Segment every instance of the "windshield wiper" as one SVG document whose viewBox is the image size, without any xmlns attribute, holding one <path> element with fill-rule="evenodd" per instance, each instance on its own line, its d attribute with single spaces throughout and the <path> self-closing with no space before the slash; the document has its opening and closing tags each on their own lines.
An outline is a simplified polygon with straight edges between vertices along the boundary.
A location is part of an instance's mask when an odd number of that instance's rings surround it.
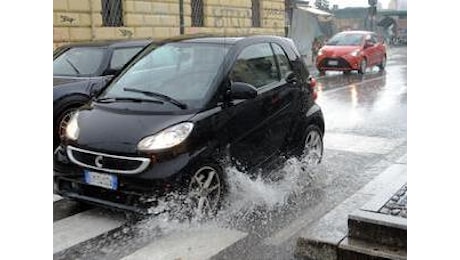
<svg viewBox="0 0 460 260">
<path fill-rule="evenodd" d="M 97 99 L 94 101 L 101 103 L 111 103 L 120 101 L 139 102 L 149 102 L 161 104 L 164 104 L 164 102 L 158 100 L 146 99 L 137 98 L 125 97 L 104 97 L 102 98 Z"/>
<path fill-rule="evenodd" d="M 77 74 L 78 75 L 82 74 L 80 72 L 72 62 L 67 58 L 65 58 L 65 60 L 74 70 Z"/>
<path fill-rule="evenodd" d="M 123 88 L 123 90 L 128 91 L 139 93 L 141 93 L 147 96 L 160 98 L 161 99 L 177 106 L 182 109 L 186 109 L 187 107 L 188 106 L 184 103 L 168 96 L 166 95 L 155 92 L 143 90 L 132 88 Z"/>
</svg>

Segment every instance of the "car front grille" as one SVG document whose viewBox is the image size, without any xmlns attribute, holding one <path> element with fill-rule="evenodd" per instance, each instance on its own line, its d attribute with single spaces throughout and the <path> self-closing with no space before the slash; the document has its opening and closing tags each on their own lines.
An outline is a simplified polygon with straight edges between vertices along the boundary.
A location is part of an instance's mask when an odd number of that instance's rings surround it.
<svg viewBox="0 0 460 260">
<path fill-rule="evenodd" d="M 320 63 L 320 67 L 337 68 L 351 68 L 350 64 L 344 59 L 339 57 L 335 57 L 337 58 L 327 58 L 323 59 Z M 329 61 L 337 61 L 337 65 L 331 65 L 330 66 Z"/>
<path fill-rule="evenodd" d="M 113 173 L 126 174 L 134 174 L 139 173 L 146 169 L 150 162 L 150 158 L 138 157 L 129 157 L 113 155 L 91 151 L 86 150 L 78 148 L 71 146 L 67 146 L 67 152 L 68 156 L 72 162 L 80 166 L 100 171 L 105 171 Z"/>
</svg>

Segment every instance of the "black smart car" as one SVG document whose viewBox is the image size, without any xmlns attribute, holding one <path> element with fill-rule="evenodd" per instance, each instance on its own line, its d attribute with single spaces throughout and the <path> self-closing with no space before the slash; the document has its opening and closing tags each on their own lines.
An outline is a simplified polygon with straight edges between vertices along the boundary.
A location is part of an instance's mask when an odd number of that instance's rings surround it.
<svg viewBox="0 0 460 260">
<path fill-rule="evenodd" d="M 240 165 L 250 172 L 284 155 L 296 155 L 311 163 L 319 163 L 322 157 L 323 149 L 324 119 L 320 108 L 315 102 L 314 79 L 311 78 L 292 41 L 286 38 L 274 36 L 252 36 L 248 37 L 204 37 L 173 41 L 161 45 L 148 47 L 129 64 L 125 68 L 95 100 L 76 112 L 67 125 L 65 138 L 56 156 L 55 164 L 67 165 L 66 169 L 54 173 L 55 192 L 63 196 L 96 204 L 147 213 L 150 205 L 143 198 L 154 198 L 170 191 L 179 191 L 186 194 L 198 212 L 208 213 L 216 211 L 221 203 L 225 188 L 226 177 L 223 168 L 228 164 Z"/>
<path fill-rule="evenodd" d="M 93 93 L 100 91 L 111 78 L 122 69 L 125 64 L 145 47 L 152 42 L 149 40 L 118 40 L 116 41 L 103 41 L 79 43 L 63 45 L 55 50 L 53 54 L 53 150 L 55 149 L 63 136 L 66 125 L 71 115 L 76 109 L 90 100 Z"/>
</svg>

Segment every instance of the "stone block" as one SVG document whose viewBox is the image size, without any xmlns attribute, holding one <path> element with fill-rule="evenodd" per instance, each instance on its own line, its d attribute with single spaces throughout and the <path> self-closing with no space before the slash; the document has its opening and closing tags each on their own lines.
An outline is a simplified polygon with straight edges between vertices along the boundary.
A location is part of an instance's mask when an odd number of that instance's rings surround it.
<svg viewBox="0 0 460 260">
<path fill-rule="evenodd" d="M 80 24 L 80 18 L 78 13 L 60 12 L 55 12 L 53 16 L 53 25 L 56 26 L 79 26 Z"/>
<path fill-rule="evenodd" d="M 90 11 L 90 0 L 68 0 L 68 7 L 70 11 Z"/>
<path fill-rule="evenodd" d="M 53 42 L 62 42 L 69 41 L 70 37 L 69 36 L 69 28 L 67 27 L 53 27 Z"/>
<path fill-rule="evenodd" d="M 116 33 L 117 27 L 97 27 L 94 29 L 95 39 L 98 40 L 106 40 L 115 39 L 118 37 Z"/>
<path fill-rule="evenodd" d="M 101 12 L 102 8 L 102 1 L 98 0 L 93 0 L 89 1 L 91 2 L 91 7 L 93 12 Z"/>
<path fill-rule="evenodd" d="M 144 19 L 142 14 L 138 14 L 128 13 L 129 14 L 125 14 L 124 20 L 126 25 L 129 26 L 143 26 L 144 24 Z"/>
<path fill-rule="evenodd" d="M 135 1 L 131 1 L 127 0 L 123 2 L 123 8 L 124 12 L 129 13 L 134 13 L 135 11 Z"/>
<path fill-rule="evenodd" d="M 90 41 L 91 39 L 91 28 L 80 27 L 76 27 L 74 28 L 69 28 L 69 33 L 71 42 L 72 41 Z"/>
<path fill-rule="evenodd" d="M 91 17 L 92 19 L 92 24 L 96 27 L 102 27 L 103 24 L 102 19 L 102 15 L 99 13 L 93 13 Z"/>
<path fill-rule="evenodd" d="M 134 29 L 134 37 L 137 38 L 153 38 L 153 28 L 151 27 L 137 27 L 135 28 Z"/>
<path fill-rule="evenodd" d="M 152 2 L 152 13 L 155 14 L 169 14 L 169 3 L 158 2 L 154 2 L 153 4 Z"/>
<path fill-rule="evenodd" d="M 67 0 L 53 0 L 53 10 L 56 11 L 67 11 L 68 9 Z"/>
<path fill-rule="evenodd" d="M 79 15 L 79 25 L 82 26 L 91 26 L 91 16 L 90 14 L 82 13 L 80 14 Z"/>
<path fill-rule="evenodd" d="M 152 11 L 152 3 L 148 2 L 141 1 L 137 1 L 135 2 L 134 3 L 134 12 L 139 13 L 151 13 Z"/>
</svg>

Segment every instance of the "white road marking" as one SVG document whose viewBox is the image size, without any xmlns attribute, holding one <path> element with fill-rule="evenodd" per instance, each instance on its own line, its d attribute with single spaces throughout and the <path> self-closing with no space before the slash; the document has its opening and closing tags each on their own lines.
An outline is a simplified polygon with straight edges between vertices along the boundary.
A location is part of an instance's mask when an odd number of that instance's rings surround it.
<svg viewBox="0 0 460 260">
<path fill-rule="evenodd" d="M 200 228 L 195 228 L 182 232 L 172 234 L 154 241 L 148 245 L 142 248 L 130 255 L 123 258 L 122 260 L 153 260 L 157 259 L 166 260 L 174 260 L 178 259 L 185 260 L 197 260 L 208 259 L 234 243 L 247 236 L 247 233 L 242 232 L 235 230 L 226 229 L 215 227 L 202 227 Z"/>
<path fill-rule="evenodd" d="M 357 135 L 346 134 L 336 133 L 327 133 L 324 138 L 324 144 L 326 149 L 338 150 L 343 151 L 359 153 L 386 154 L 393 150 L 397 146 L 403 143 L 405 141 L 402 139 L 391 139 L 379 137 L 373 137 Z"/>
<path fill-rule="evenodd" d="M 102 213 L 101 209 L 95 209 L 87 211 L 69 217 L 55 222 L 53 224 L 53 254 L 85 241 L 121 226 L 124 222 L 121 216 L 114 215 L 108 216 Z"/>
</svg>

